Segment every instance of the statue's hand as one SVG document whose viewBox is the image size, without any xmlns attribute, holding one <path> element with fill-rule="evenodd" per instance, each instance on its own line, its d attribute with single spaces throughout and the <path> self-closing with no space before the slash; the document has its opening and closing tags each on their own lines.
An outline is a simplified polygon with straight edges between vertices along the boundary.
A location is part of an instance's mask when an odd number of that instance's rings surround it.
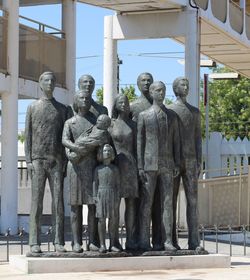
<svg viewBox="0 0 250 280">
<path fill-rule="evenodd" d="M 178 176 L 180 172 L 179 167 L 175 167 L 173 173 L 174 178 Z"/>
<path fill-rule="evenodd" d="M 147 182 L 147 180 L 146 175 L 144 170 L 140 169 L 139 172 L 139 177 L 141 181 L 143 184 Z"/>
<path fill-rule="evenodd" d="M 74 152 L 70 152 L 68 155 L 68 159 L 73 163 L 78 163 L 78 162 L 80 158 L 81 157 Z"/>
</svg>

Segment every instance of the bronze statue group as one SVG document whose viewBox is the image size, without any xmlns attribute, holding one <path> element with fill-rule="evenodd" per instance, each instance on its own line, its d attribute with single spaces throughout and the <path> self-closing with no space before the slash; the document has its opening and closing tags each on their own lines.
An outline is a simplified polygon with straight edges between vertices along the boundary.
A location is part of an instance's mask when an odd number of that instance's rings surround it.
<svg viewBox="0 0 250 280">
<path fill-rule="evenodd" d="M 123 250 L 119 240 L 119 208 L 122 197 L 125 202 L 126 251 L 163 251 L 173 252 L 179 249 L 176 231 L 176 205 L 181 178 L 184 186 L 187 203 L 188 245 L 190 250 L 201 251 L 198 228 L 197 197 L 198 180 L 201 163 L 201 134 L 199 110 L 188 103 L 186 99 L 189 89 L 189 84 L 187 78 L 179 77 L 173 83 L 173 89 L 176 96 L 176 102 L 167 107 L 164 105 L 166 88 L 163 82 L 154 82 L 151 73 L 141 73 L 136 82 L 142 95 L 130 104 L 126 95 L 118 94 L 115 98 L 110 119 L 107 108 L 95 102 L 91 97 L 95 87 L 95 79 L 89 75 L 81 76 L 78 84 L 79 90 L 75 93 L 73 104 L 67 107 L 54 99 L 55 75 L 51 72 L 44 72 L 40 77 L 39 82 L 42 92 L 41 98 L 30 105 L 27 111 L 25 133 L 25 148 L 27 167 L 31 175 L 32 189 L 32 197 L 30 219 L 29 242 L 31 253 L 41 253 L 40 231 L 45 184 L 48 179 L 52 197 L 52 220 L 55 250 L 59 253 L 66 252 L 64 245 L 64 212 L 63 185 L 64 177 L 68 176 L 69 186 L 69 202 L 71 210 L 72 252 L 82 253 L 82 208 L 85 203 L 88 207 L 88 227 L 89 239 L 88 250 L 103 253 L 108 252 L 105 241 L 106 233 L 106 219 L 108 219 L 108 229 L 110 241 L 109 251 L 118 252 Z M 152 225 L 152 241 L 150 234 Z"/>
</svg>

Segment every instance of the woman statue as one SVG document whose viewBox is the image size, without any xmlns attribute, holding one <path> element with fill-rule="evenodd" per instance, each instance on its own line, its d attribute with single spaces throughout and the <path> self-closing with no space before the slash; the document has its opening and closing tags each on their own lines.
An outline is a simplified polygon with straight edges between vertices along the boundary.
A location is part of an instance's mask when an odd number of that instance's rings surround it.
<svg viewBox="0 0 250 280">
<path fill-rule="evenodd" d="M 79 91 L 75 94 L 74 101 L 74 108 L 76 115 L 66 121 L 64 127 L 62 139 L 62 143 L 66 148 L 66 154 L 69 160 L 68 172 L 70 187 L 70 200 L 69 202 L 71 206 L 71 223 L 73 238 L 73 251 L 79 253 L 83 251 L 81 247 L 82 243 L 82 204 L 88 204 L 88 218 L 89 240 L 89 250 L 98 250 L 98 240 L 96 240 L 96 236 L 98 236 L 97 227 L 97 220 L 95 216 L 95 203 L 93 197 L 93 189 L 92 185 L 93 179 L 93 173 L 97 164 L 96 155 L 96 150 L 89 149 L 77 143 L 77 139 L 85 132 L 89 132 L 96 123 L 96 118 L 89 110 L 91 106 L 91 98 L 89 94 L 83 91 Z"/>
<path fill-rule="evenodd" d="M 120 196 L 124 198 L 126 207 L 125 212 L 126 240 L 126 250 L 133 250 L 137 249 L 136 230 L 136 219 L 137 214 L 135 201 L 138 196 L 137 164 L 134 156 L 136 153 L 136 123 L 129 118 L 130 108 L 127 96 L 120 94 L 115 99 L 112 111 L 112 121 L 109 130 L 116 153 L 116 157 L 115 161 L 120 171 L 121 180 L 120 181 Z"/>
</svg>

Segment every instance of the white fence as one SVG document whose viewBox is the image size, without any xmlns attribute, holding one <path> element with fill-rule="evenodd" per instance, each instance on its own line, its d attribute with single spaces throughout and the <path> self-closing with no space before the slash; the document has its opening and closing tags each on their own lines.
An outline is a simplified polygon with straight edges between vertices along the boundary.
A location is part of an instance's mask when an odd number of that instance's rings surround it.
<svg viewBox="0 0 250 280">
<path fill-rule="evenodd" d="M 206 178 L 209 178 L 222 176 L 235 175 L 240 174 L 240 170 L 242 167 L 242 173 L 245 174 L 248 172 L 248 166 L 250 163 L 250 142 L 246 137 L 242 140 L 239 138 L 235 140 L 233 139 L 227 140 L 222 137 L 221 133 L 217 132 L 210 133 L 210 138 L 208 144 L 208 157 L 206 151 L 206 145 L 205 140 L 202 147 L 203 153 L 203 159 L 206 164 L 205 168 L 205 172 Z"/>
</svg>

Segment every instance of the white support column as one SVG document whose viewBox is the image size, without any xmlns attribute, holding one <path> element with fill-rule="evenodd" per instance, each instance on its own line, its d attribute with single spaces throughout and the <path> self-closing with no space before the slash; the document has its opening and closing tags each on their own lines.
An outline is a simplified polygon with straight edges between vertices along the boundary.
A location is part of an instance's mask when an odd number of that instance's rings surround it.
<svg viewBox="0 0 250 280">
<path fill-rule="evenodd" d="M 13 234 L 17 233 L 18 220 L 17 219 L 17 211 L 18 179 L 18 168 L 17 170 L 18 158 L 17 140 L 18 132 L 18 72 L 19 50 L 19 1 L 5 0 L 3 2 L 3 7 L 8 13 L 8 46 L 7 50 L 8 62 L 8 72 L 10 75 L 10 83 L 9 92 L 2 93 L 2 129 L 1 133 L 2 137 L 1 144 L 2 155 L 1 168 L 1 226 L 0 230 L 3 234 L 9 226 L 11 229 L 11 233 Z"/>
<path fill-rule="evenodd" d="M 76 56 L 76 0 L 63 0 L 62 3 L 62 29 L 65 33 L 66 45 L 66 86 L 68 90 L 69 95 L 68 102 L 72 103 L 73 99 L 73 95 L 75 91 L 75 79 L 76 60 L 75 62 Z"/>
<path fill-rule="evenodd" d="M 192 10 L 187 10 L 186 15 L 186 26 L 185 49 L 185 76 L 188 78 L 190 87 L 190 93 L 188 97 L 188 102 L 194 106 L 199 108 L 199 103 L 200 81 L 200 24 L 198 15 L 198 11 L 192 8 Z"/>
<path fill-rule="evenodd" d="M 103 68 L 104 66 L 103 77 L 103 89 L 104 87 L 103 97 L 104 105 L 108 108 L 109 114 L 110 116 L 114 99 L 117 93 L 117 40 L 113 40 L 113 17 L 111 16 L 106 16 L 104 19 L 104 63 Z"/>
</svg>

